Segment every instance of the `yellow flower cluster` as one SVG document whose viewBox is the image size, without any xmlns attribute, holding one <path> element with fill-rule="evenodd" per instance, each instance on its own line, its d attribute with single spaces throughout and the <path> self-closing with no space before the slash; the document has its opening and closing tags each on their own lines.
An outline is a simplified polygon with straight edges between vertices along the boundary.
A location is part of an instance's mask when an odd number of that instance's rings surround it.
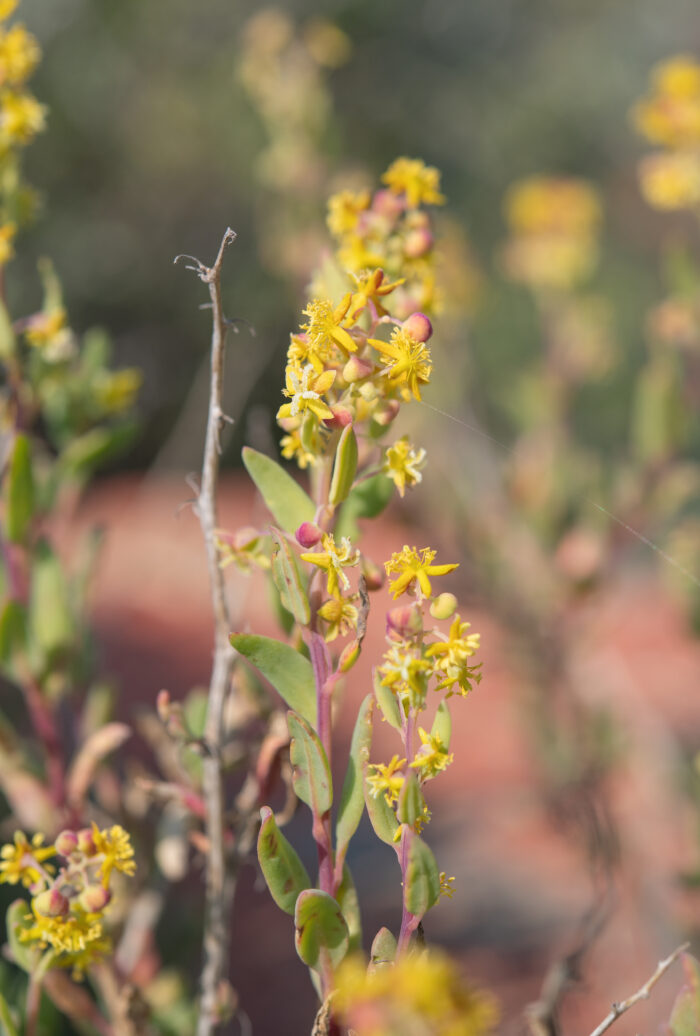
<svg viewBox="0 0 700 1036">
<path fill-rule="evenodd" d="M 484 1036 L 493 1031 L 498 1020 L 497 1005 L 491 996 L 466 984 L 449 958 L 438 951 L 432 950 L 404 954 L 394 963 L 378 964 L 368 970 L 363 960 L 357 956 L 347 958 L 341 965 L 335 977 L 334 1014 L 358 1036 L 394 1036 L 399 1033 L 418 1033 L 422 1036 Z"/>
<path fill-rule="evenodd" d="M 598 234 L 601 217 L 600 201 L 594 189 L 584 181 L 572 178 L 536 176 L 517 182 L 510 187 L 505 200 L 505 214 L 510 236 L 504 246 L 502 256 L 505 270 L 512 279 L 527 284 L 533 291 L 569 290 L 588 276 L 595 266 L 598 255 Z"/>
<path fill-rule="evenodd" d="M 103 935 L 104 913 L 112 898 L 111 881 L 114 870 L 131 877 L 135 871 L 134 853 L 128 833 L 118 825 L 102 830 L 94 822 L 90 828 L 62 831 L 51 846 L 45 846 L 43 834 L 36 834 L 30 842 L 22 832 L 16 832 L 13 843 L 0 848 L 0 883 L 21 884 L 32 892 L 31 911 L 19 933 L 20 940 L 43 949 L 52 948 L 56 966 L 70 967 L 78 978 L 93 963 L 98 961 L 111 951 L 111 941 Z"/>
<path fill-rule="evenodd" d="M 640 162 L 639 171 L 641 189 L 649 204 L 661 210 L 696 209 L 700 206 L 700 64 L 692 56 L 678 55 L 660 64 L 652 72 L 652 92 L 635 106 L 632 114 L 636 127 L 645 138 L 663 149 L 647 156 Z"/>
</svg>

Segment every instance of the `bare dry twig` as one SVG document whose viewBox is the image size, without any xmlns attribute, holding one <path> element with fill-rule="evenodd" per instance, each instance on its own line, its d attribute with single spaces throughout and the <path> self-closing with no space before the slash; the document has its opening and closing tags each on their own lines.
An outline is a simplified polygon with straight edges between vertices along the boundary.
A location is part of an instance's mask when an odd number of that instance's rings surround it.
<svg viewBox="0 0 700 1036">
<path fill-rule="evenodd" d="M 610 1012 L 590 1035 L 592 1036 L 601 1036 L 624 1013 L 640 1001 L 648 998 L 652 989 L 663 975 L 685 950 L 689 948 L 689 943 L 684 943 L 678 947 L 665 959 L 659 962 L 654 973 L 640 989 L 624 1000 L 613 1004 Z"/>
<path fill-rule="evenodd" d="M 207 752 L 203 761 L 203 788 L 206 807 L 206 829 L 208 844 L 206 871 L 206 896 L 203 943 L 204 961 L 201 982 L 197 1036 L 210 1036 L 217 1026 L 219 992 L 226 977 L 228 953 L 227 917 L 231 896 L 227 881 L 224 835 L 224 800 L 221 763 L 221 750 L 224 733 L 224 707 L 230 684 L 235 653 L 229 642 L 230 623 L 222 572 L 218 562 L 215 535 L 217 525 L 216 496 L 219 468 L 221 427 L 227 419 L 222 408 L 225 334 L 228 323 L 223 313 L 221 297 L 221 270 L 226 249 L 236 238 L 235 232 L 228 227 L 223 237 L 216 259 L 210 268 L 191 256 L 178 256 L 175 261 L 183 258 L 189 261 L 188 269 L 193 270 L 209 288 L 212 315 L 211 362 L 209 404 L 201 484 L 196 509 L 205 542 L 215 624 L 215 643 L 204 736 Z"/>
</svg>

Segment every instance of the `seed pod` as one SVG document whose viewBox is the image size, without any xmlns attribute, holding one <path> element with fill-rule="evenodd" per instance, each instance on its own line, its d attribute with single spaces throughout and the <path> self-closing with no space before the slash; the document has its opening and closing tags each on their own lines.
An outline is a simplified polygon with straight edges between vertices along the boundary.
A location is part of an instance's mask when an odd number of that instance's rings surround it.
<svg viewBox="0 0 700 1036">
<path fill-rule="evenodd" d="M 87 885 L 79 897 L 79 904 L 89 913 L 97 913 L 103 910 L 108 904 L 112 898 L 112 894 L 110 890 L 100 885 Z"/>
<path fill-rule="evenodd" d="M 64 830 L 56 837 L 54 845 L 57 853 L 63 856 L 68 856 L 78 848 L 78 839 L 74 831 L 70 830 Z"/>
<path fill-rule="evenodd" d="M 446 592 L 436 597 L 430 604 L 430 613 L 433 618 L 440 620 L 450 619 L 455 612 L 458 604 L 457 599 L 454 594 Z"/>
<path fill-rule="evenodd" d="M 33 905 L 36 912 L 45 917 L 57 917 L 67 914 L 70 908 L 69 900 L 55 888 L 44 891 L 33 899 Z"/>
</svg>

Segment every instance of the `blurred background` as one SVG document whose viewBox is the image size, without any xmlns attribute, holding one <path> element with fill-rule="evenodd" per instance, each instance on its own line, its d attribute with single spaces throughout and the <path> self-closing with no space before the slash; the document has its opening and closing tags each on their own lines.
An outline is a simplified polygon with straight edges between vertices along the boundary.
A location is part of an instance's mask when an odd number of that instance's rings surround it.
<svg viewBox="0 0 700 1036">
<path fill-rule="evenodd" d="M 634 990 L 675 943 L 699 932 L 698 772 L 700 647 L 694 637 L 700 614 L 700 234 L 692 205 L 652 207 L 639 189 L 638 162 L 649 151 L 629 113 L 649 88 L 650 68 L 677 52 L 700 53 L 700 15 L 690 0 L 498 0 L 259 4 L 209 0 L 23 0 L 21 14 L 46 52 L 33 88 L 50 109 L 49 128 L 26 153 L 27 178 L 44 192 L 45 208 L 20 244 L 7 281 L 13 312 L 37 308 L 35 256 L 54 256 L 74 328 L 107 327 L 118 364 L 142 368 L 141 433 L 89 499 L 80 520 L 109 526 L 96 598 L 97 632 L 103 659 L 123 688 L 119 710 L 128 719 L 164 685 L 180 698 L 208 676 L 210 633 L 199 534 L 190 512 L 172 521 L 188 494 L 181 476 L 199 466 L 205 417 L 209 323 L 200 282 L 172 260 L 179 252 L 212 259 L 227 224 L 239 233 L 225 265 L 226 314 L 240 322 L 230 344 L 226 409 L 237 419 L 225 445 L 224 464 L 236 469 L 244 442 L 275 455 L 284 356 L 314 269 L 331 246 L 325 225 L 326 197 L 338 189 L 371 187 L 396 155 L 419 156 L 442 171 L 448 204 L 437 213 L 439 307 L 432 345 L 435 371 L 423 405 L 406 408 L 401 428 L 429 453 L 421 489 L 389 512 L 389 522 L 367 547 L 378 561 L 403 542 L 430 542 L 463 564 L 453 585 L 484 641 L 484 681 L 464 705 L 454 739 L 461 755 L 436 792 L 433 845 L 459 888 L 428 934 L 465 958 L 469 971 L 494 989 L 505 1005 L 504 1032 L 522 1032 L 522 1007 L 537 998 L 547 967 L 578 949 L 586 960 L 584 990 L 568 1001 L 567 1032 L 589 1032 L 615 999 Z M 243 878 L 232 976 L 256 1032 L 305 1031 L 314 997 L 292 948 L 290 928 L 269 902 L 252 868 Z M 567 183 L 565 213 L 583 212 L 572 266 L 539 267 L 523 244 L 514 183 L 540 174 L 546 215 Z M 367 932 L 397 920 L 396 875 L 391 858 L 363 827 L 351 863 L 368 906 Z M 186 1002 L 198 962 L 198 919 L 166 908 L 185 876 L 161 851 L 158 865 L 176 890 L 161 893 L 158 953 L 179 946 Z M 341 741 L 383 646 L 380 615 L 346 695 Z M 226 526 L 266 520 L 234 471 L 222 499 Z M 264 596 L 232 586 L 239 611 L 257 632 L 265 632 Z M 675 981 L 625 1027 L 620 1034 L 666 1019 Z M 185 840 L 188 826 L 171 818 L 156 837 Z M 271 959 L 285 994 L 264 995 Z"/>
</svg>

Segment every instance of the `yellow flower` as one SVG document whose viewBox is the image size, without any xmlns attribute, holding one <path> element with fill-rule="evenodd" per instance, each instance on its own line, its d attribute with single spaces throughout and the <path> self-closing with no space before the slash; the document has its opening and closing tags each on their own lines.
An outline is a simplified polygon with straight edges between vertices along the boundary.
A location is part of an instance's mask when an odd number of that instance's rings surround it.
<svg viewBox="0 0 700 1036">
<path fill-rule="evenodd" d="M 360 555 L 359 550 L 353 551 L 349 538 L 343 537 L 337 546 L 332 534 L 324 534 L 321 543 L 322 551 L 304 553 L 300 555 L 301 559 L 309 562 L 327 572 L 327 592 L 333 597 L 340 597 L 339 588 L 341 584 L 344 590 L 350 589 L 350 582 L 343 568 L 355 566 L 359 563 Z"/>
<path fill-rule="evenodd" d="M 370 202 L 370 195 L 368 191 L 354 192 L 347 189 L 331 196 L 328 201 L 327 225 L 331 233 L 336 237 L 340 237 L 353 231 L 357 228 L 362 212 L 368 209 Z"/>
<path fill-rule="evenodd" d="M 303 313 L 309 317 L 308 323 L 302 325 L 307 334 L 311 349 L 322 358 L 332 355 L 333 347 L 337 345 L 345 354 L 357 351 L 357 344 L 346 329 L 340 326 L 347 314 L 352 294 L 348 292 L 336 309 L 328 299 L 314 299 L 309 302 Z"/>
<path fill-rule="evenodd" d="M 302 443 L 299 429 L 294 429 L 281 439 L 280 444 L 282 456 L 286 459 L 290 460 L 294 459 L 298 465 L 302 470 L 311 465 L 316 465 L 319 459 L 312 453 L 305 449 Z"/>
<path fill-rule="evenodd" d="M 601 220 L 601 204 L 597 193 L 587 182 L 575 178 L 542 176 L 533 176 L 514 183 L 507 192 L 505 202 L 506 219 L 512 231 L 517 234 L 557 234 L 587 236 L 595 232 Z"/>
<path fill-rule="evenodd" d="M 41 312 L 32 317 L 28 324 L 25 334 L 29 345 L 39 348 L 43 348 L 53 341 L 66 330 L 67 315 L 64 307 L 58 307 L 47 313 Z"/>
<path fill-rule="evenodd" d="M 444 871 L 439 873 L 440 889 L 440 896 L 443 897 L 452 898 L 454 894 L 454 888 L 453 884 L 456 880 L 454 876 L 448 877 Z"/>
<path fill-rule="evenodd" d="M 291 399 L 291 403 L 283 404 L 277 412 L 277 419 L 296 417 L 308 410 L 321 420 L 329 420 L 333 418 L 333 414 L 329 407 L 321 398 L 331 387 L 335 380 L 336 372 L 329 370 L 317 374 L 311 364 L 308 364 L 300 370 L 291 365 L 286 367 L 286 387 L 283 391 L 286 396 Z"/>
<path fill-rule="evenodd" d="M 26 144 L 39 132 L 44 129 L 46 110 L 35 98 L 28 94 L 5 90 L 0 96 L 0 143 L 5 148 L 20 144 Z"/>
<path fill-rule="evenodd" d="M 88 944 L 100 938 L 102 934 L 102 927 L 99 915 L 87 913 L 74 903 L 69 914 L 52 917 L 41 915 L 33 906 L 33 926 L 19 930 L 19 937 L 22 942 L 37 941 L 41 944 L 52 946 L 56 950 L 71 953 L 78 953 L 85 950 Z"/>
<path fill-rule="evenodd" d="M 387 449 L 382 470 L 392 479 L 398 490 L 401 497 L 405 496 L 405 488 L 414 486 L 422 481 L 421 469 L 426 465 L 426 452 L 423 448 L 416 450 L 410 442 L 407 436 L 404 436 Z"/>
<path fill-rule="evenodd" d="M 21 25 L 17 24 L 8 30 L 0 30 L 0 86 L 19 86 L 32 74 L 41 56 L 41 52 L 36 39 Z"/>
<path fill-rule="evenodd" d="M 425 343 L 415 341 L 404 329 L 396 327 L 393 331 L 390 343 L 375 339 L 367 339 L 370 345 L 388 359 L 387 366 L 380 372 L 387 376 L 391 387 L 403 387 L 406 398 L 410 398 L 410 394 L 420 401 L 419 384 L 427 384 L 432 370 L 431 352 Z"/>
<path fill-rule="evenodd" d="M 38 833 L 34 835 L 30 844 L 23 832 L 17 830 L 14 834 L 14 843 L 4 845 L 0 851 L 0 883 L 17 884 L 21 882 L 25 888 L 43 881 L 43 875 L 36 865 L 41 864 L 48 858 L 55 855 L 54 847 L 43 847 L 44 838 L 43 834 Z"/>
<path fill-rule="evenodd" d="M 433 735 L 419 727 L 418 731 L 422 744 L 410 766 L 420 771 L 420 777 L 423 782 L 433 778 L 440 772 L 446 769 L 448 765 L 452 763 L 454 757 L 443 744 L 438 734 Z"/>
<path fill-rule="evenodd" d="M 359 275 L 351 274 L 356 283 L 356 290 L 352 295 L 349 309 L 348 318 L 354 322 L 361 311 L 371 302 L 376 313 L 380 316 L 385 315 L 387 311 L 380 302 L 380 297 L 387 296 L 406 281 L 404 277 L 394 281 L 384 280 L 384 272 L 380 267 L 371 271 L 365 271 Z"/>
<path fill-rule="evenodd" d="M 108 829 L 100 830 L 93 821 L 92 832 L 96 854 L 103 857 L 98 874 L 102 879 L 103 886 L 108 887 L 111 873 L 114 869 L 131 877 L 135 873 L 136 865 L 133 859 L 134 853 L 129 834 L 119 825 L 115 825 Z"/>
<path fill-rule="evenodd" d="M 657 66 L 652 74 L 653 92 L 633 109 L 633 118 L 639 132 L 653 143 L 660 144 L 673 149 L 695 147 L 700 144 L 700 64 L 692 57 L 680 55 Z"/>
<path fill-rule="evenodd" d="M 406 763 L 406 759 L 399 759 L 398 755 L 394 755 L 388 764 L 370 764 L 366 778 L 370 794 L 375 798 L 384 793 L 387 804 L 391 805 L 398 801 L 398 797 L 405 779 L 403 774 L 399 772 Z"/>
<path fill-rule="evenodd" d="M 142 381 L 141 371 L 136 368 L 125 368 L 117 371 L 103 371 L 94 385 L 94 394 L 102 409 L 107 414 L 118 414 L 132 407 Z"/>
<path fill-rule="evenodd" d="M 389 587 L 395 599 L 403 593 L 408 591 L 417 580 L 422 595 L 429 598 L 432 594 L 432 588 L 429 577 L 447 574 L 458 567 L 458 563 L 436 565 L 432 564 L 437 552 L 429 548 L 423 548 L 419 553 L 415 547 L 411 548 L 405 545 L 400 553 L 393 553 L 391 559 L 384 564 L 387 575 L 398 574 L 398 578 L 391 582 Z"/>
<path fill-rule="evenodd" d="M 0 0 L 0 21 L 4 21 L 12 15 L 18 6 L 18 0 Z"/>
<path fill-rule="evenodd" d="M 424 705 L 426 692 L 426 675 L 429 670 L 429 664 L 413 650 L 402 644 L 392 644 L 384 654 L 382 664 L 378 670 L 382 677 L 381 684 L 390 688 L 397 697 L 411 708 L 422 709 Z"/>
<path fill-rule="evenodd" d="M 462 621 L 460 616 L 456 615 L 451 625 L 448 638 L 444 641 L 439 641 L 431 645 L 426 651 L 426 657 L 435 659 L 434 672 L 440 681 L 436 690 L 452 689 L 456 683 L 464 696 L 472 688 L 472 681 L 479 682 L 481 678 L 478 672 L 479 666 L 469 666 L 468 661 L 480 647 L 480 634 L 467 634 L 470 624 Z"/>
<path fill-rule="evenodd" d="M 700 203 L 700 154 L 691 152 L 670 152 L 650 155 L 643 159 L 639 167 L 640 184 L 643 195 L 652 207 L 664 210 L 671 210 L 697 207 Z"/>
<path fill-rule="evenodd" d="M 431 1036 L 483 1036 L 493 1031 L 499 1018 L 496 1002 L 490 995 L 477 990 L 463 981 L 454 965 L 446 955 L 437 950 L 406 952 L 396 961 L 368 970 L 360 956 L 350 956 L 344 960 L 336 973 L 333 1006 L 343 1023 L 358 1036 L 394 1036 L 412 1033 Z"/>
<path fill-rule="evenodd" d="M 339 636 L 344 636 L 356 628 L 359 615 L 358 609 L 347 599 L 339 598 L 332 598 L 321 606 L 318 610 L 319 617 L 328 624 L 325 639 L 329 644 Z"/>
<path fill-rule="evenodd" d="M 394 161 L 382 177 L 382 180 L 394 194 L 405 195 L 406 203 L 409 208 L 417 208 L 421 203 L 437 205 L 444 204 L 446 198 L 439 192 L 440 182 L 440 173 L 436 168 L 426 166 L 422 160 L 400 157 Z"/>
</svg>

